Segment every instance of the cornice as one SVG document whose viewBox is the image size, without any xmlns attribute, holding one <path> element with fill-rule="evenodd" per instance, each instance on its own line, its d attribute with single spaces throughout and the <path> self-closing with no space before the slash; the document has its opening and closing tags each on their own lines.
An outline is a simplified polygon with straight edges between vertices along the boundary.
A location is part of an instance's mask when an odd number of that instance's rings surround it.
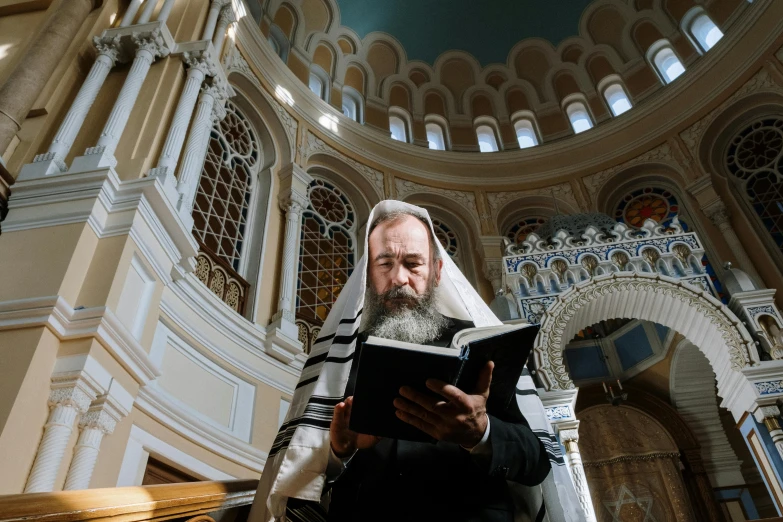
<svg viewBox="0 0 783 522">
<path fill-rule="evenodd" d="M 598 126 L 591 131 L 529 149 L 488 154 L 435 151 L 395 142 L 375 133 L 367 132 L 365 127 L 349 120 L 316 98 L 271 51 L 257 27 L 246 19 L 240 21 L 236 35 L 254 71 L 265 71 L 261 81 L 271 93 L 270 85 L 281 85 L 291 92 L 296 102 L 292 110 L 318 134 L 348 155 L 391 170 L 422 183 L 450 184 L 457 188 L 491 187 L 503 190 L 519 189 L 521 184 L 539 186 L 562 182 L 574 176 L 606 169 L 664 142 L 723 101 L 759 69 L 759 64 L 783 30 L 783 17 L 775 15 L 782 8 L 773 0 L 757 0 L 746 10 L 716 48 L 696 61 L 679 80 L 649 96 L 629 113 Z M 325 113 L 334 114 L 339 120 L 337 133 L 322 131 L 317 119 Z M 663 106 L 671 106 L 671 118 L 659 118 Z M 526 173 L 519 173 L 520 165 L 525 165 Z"/>
</svg>

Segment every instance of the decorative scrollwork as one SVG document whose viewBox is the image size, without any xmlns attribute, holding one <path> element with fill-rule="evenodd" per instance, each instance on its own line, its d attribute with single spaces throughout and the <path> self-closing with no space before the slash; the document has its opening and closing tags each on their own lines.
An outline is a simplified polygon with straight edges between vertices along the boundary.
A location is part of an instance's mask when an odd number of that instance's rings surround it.
<svg viewBox="0 0 783 522">
<path fill-rule="evenodd" d="M 295 322 L 298 329 L 298 339 L 302 344 L 304 352 L 307 354 L 311 353 L 312 348 L 320 334 L 321 328 L 320 326 L 311 324 L 306 320 L 302 318 L 297 318 Z"/>
<path fill-rule="evenodd" d="M 207 288 L 232 309 L 240 314 L 244 314 L 245 302 L 250 284 L 240 276 L 224 261 L 202 244 L 196 259 L 196 266 L 195 275 Z"/>
</svg>

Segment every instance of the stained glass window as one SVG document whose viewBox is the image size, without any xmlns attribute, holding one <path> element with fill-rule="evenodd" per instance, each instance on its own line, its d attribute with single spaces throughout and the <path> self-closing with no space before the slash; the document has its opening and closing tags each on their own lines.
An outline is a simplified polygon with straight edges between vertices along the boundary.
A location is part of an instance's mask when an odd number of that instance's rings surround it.
<svg viewBox="0 0 783 522">
<path fill-rule="evenodd" d="M 535 232 L 542 224 L 546 222 L 546 218 L 541 216 L 525 218 L 509 227 L 505 235 L 515 244 L 519 244 L 525 240 L 529 234 Z"/>
<path fill-rule="evenodd" d="M 436 237 L 439 241 L 448 255 L 453 258 L 458 257 L 459 249 L 457 237 L 456 235 L 450 227 L 438 219 L 432 219 L 433 226 Z"/>
<path fill-rule="evenodd" d="M 737 134 L 730 143 L 726 156 L 726 163 L 729 171 L 736 179 L 741 196 L 749 203 L 781 252 L 783 252 L 783 118 L 767 118 L 753 123 Z"/>
<path fill-rule="evenodd" d="M 250 123 L 235 104 L 228 100 L 226 104 L 227 116 L 215 125 L 211 131 L 209 144 L 199 183 L 193 211 L 194 227 L 193 233 L 206 248 L 236 271 L 239 267 L 247 222 L 248 207 L 251 193 L 251 180 L 259 163 L 260 151 L 257 138 Z"/>
<path fill-rule="evenodd" d="M 346 195 L 334 185 L 324 180 L 316 179 L 308 187 L 308 207 L 303 211 L 299 263 L 299 272 L 296 309 L 297 315 L 315 324 L 322 324 L 355 266 L 355 215 L 353 207 Z"/>
</svg>

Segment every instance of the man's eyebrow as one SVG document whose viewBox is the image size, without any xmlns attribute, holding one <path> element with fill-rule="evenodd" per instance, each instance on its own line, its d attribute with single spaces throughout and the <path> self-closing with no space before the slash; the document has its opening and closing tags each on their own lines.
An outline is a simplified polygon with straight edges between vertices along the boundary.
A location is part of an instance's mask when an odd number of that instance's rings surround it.
<svg viewBox="0 0 783 522">
<path fill-rule="evenodd" d="M 376 256 L 375 259 L 376 261 L 384 259 L 394 259 L 398 256 L 394 252 L 390 251 L 385 251 Z M 419 252 L 407 252 L 402 257 L 406 259 L 421 259 L 425 258 L 424 254 Z"/>
</svg>

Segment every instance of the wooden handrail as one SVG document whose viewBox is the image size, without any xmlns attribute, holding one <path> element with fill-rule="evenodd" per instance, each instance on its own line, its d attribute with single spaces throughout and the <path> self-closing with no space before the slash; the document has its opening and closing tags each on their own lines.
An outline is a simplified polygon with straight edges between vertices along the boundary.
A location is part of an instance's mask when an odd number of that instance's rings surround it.
<svg viewBox="0 0 783 522">
<path fill-rule="evenodd" d="M 231 480 L 216 482 L 198 482 L 132 487 L 106 488 L 45 493 L 36 493 L 0 496 L 0 522 L 44 522 L 104 521 L 121 522 L 158 521 L 195 516 L 220 510 L 252 504 L 259 480 Z"/>
</svg>

